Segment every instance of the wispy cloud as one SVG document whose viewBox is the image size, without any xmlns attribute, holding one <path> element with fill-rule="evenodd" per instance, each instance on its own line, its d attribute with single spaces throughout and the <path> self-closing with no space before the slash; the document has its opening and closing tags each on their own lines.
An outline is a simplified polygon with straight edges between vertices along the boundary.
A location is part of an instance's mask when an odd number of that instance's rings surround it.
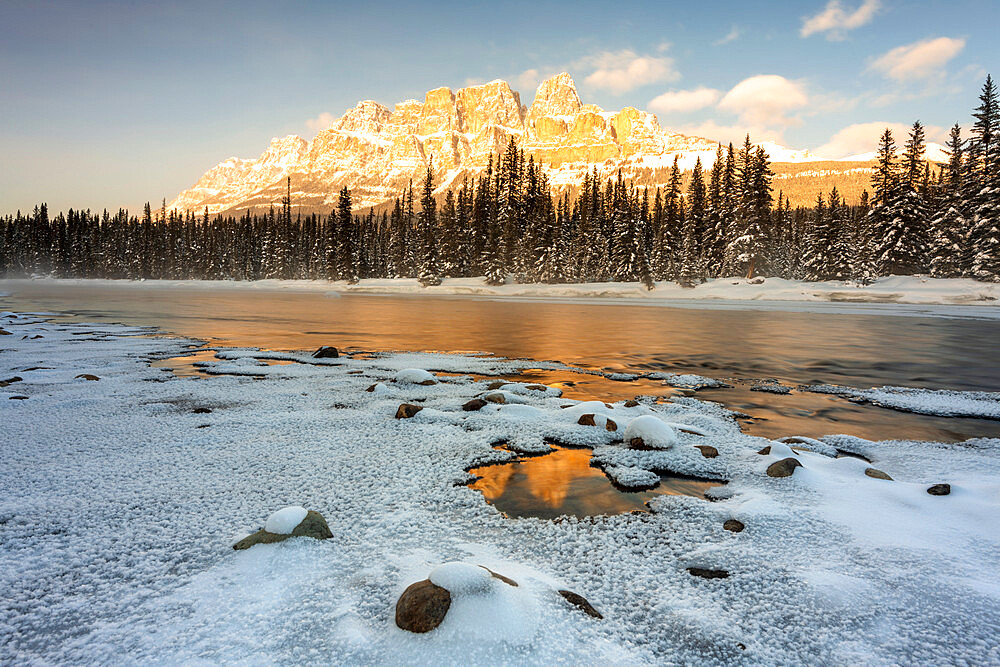
<svg viewBox="0 0 1000 667">
<path fill-rule="evenodd" d="M 613 52 L 607 51 L 582 58 L 576 64 L 576 68 L 593 70 L 585 79 L 585 83 L 595 88 L 607 90 L 615 94 L 620 94 L 648 84 L 679 80 L 680 74 L 674 69 L 674 59 L 664 56 L 640 55 L 629 49 Z"/>
<path fill-rule="evenodd" d="M 693 90 L 668 91 L 658 96 L 649 102 L 648 109 L 665 114 L 690 112 L 714 105 L 721 97 L 721 91 L 705 87 L 699 87 Z"/>
<path fill-rule="evenodd" d="M 879 72 L 888 78 L 900 82 L 937 78 L 943 74 L 945 65 L 965 47 L 965 40 L 946 37 L 940 37 L 924 40 L 897 47 L 878 57 L 870 65 L 868 69 Z"/>
<path fill-rule="evenodd" d="M 821 12 L 813 16 L 804 18 L 800 33 L 803 38 L 819 33 L 825 33 L 826 39 L 833 41 L 845 39 L 847 32 L 869 23 L 874 17 L 881 7 L 881 0 L 865 0 L 856 9 L 850 10 L 844 8 L 839 0 L 830 0 Z"/>
<path fill-rule="evenodd" d="M 902 145 L 910 129 L 909 125 L 896 122 L 875 121 L 862 123 L 852 124 L 838 131 L 823 145 L 816 148 L 814 152 L 819 156 L 831 158 L 840 158 L 869 153 L 875 151 L 879 138 L 887 127 L 891 130 L 898 145 Z M 945 128 L 936 126 L 925 126 L 926 138 L 936 141 L 943 141 L 946 134 Z"/>
<path fill-rule="evenodd" d="M 738 39 L 741 35 L 741 31 L 738 26 L 734 24 L 726 35 L 712 43 L 715 45 L 723 45 L 734 41 Z"/>
</svg>

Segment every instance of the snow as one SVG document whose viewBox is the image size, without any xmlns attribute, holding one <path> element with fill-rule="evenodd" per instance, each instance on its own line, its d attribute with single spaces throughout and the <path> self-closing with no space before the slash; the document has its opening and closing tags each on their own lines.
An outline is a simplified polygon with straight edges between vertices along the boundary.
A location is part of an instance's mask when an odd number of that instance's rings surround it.
<svg viewBox="0 0 1000 667">
<path fill-rule="evenodd" d="M 660 480 L 659 475 L 653 472 L 634 466 L 616 466 L 612 465 L 604 468 L 605 474 L 613 481 L 620 486 L 629 489 L 636 489 L 653 488 L 659 484 Z"/>
<path fill-rule="evenodd" d="M 205 368 L 224 375 L 185 379 L 148 365 L 148 360 L 188 354 L 195 341 L 151 336 L 148 328 L 74 323 L 0 313 L 0 327 L 16 332 L 0 343 L 0 377 L 21 376 L 24 381 L 0 390 L 0 439 L 4 447 L 0 492 L 0 663 L 485 664 L 995 664 L 1000 662 L 1000 440 L 982 438 L 954 444 L 826 436 L 793 454 L 803 464 L 791 478 L 771 479 L 763 471 L 786 451 L 773 441 L 743 434 L 731 411 L 687 396 L 628 408 L 559 398 L 540 391 L 509 392 L 525 402 L 466 413 L 460 405 L 485 391 L 487 383 L 451 378 L 429 387 L 392 382 L 399 370 L 417 368 L 478 375 L 541 367 L 540 362 L 443 354 L 388 354 L 313 364 L 308 351 L 286 354 L 290 364 L 257 366 L 277 354 L 249 349 L 222 350 Z M 666 494 L 650 501 L 651 513 L 560 519 L 508 519 L 462 482 L 475 464 L 513 456 L 492 446 L 500 439 L 543 445 L 547 438 L 595 448 L 592 463 L 624 479 L 650 479 L 661 470 L 729 481 L 708 493 L 714 500 Z M 517 588 L 492 579 L 484 592 L 456 594 L 443 624 L 425 636 L 404 632 L 393 624 L 394 603 L 409 584 L 433 576 L 456 587 L 483 574 L 449 564 L 487 567 L 518 582 Z M 291 540 L 234 552 L 232 535 L 291 500 L 324 514 L 334 538 L 326 540 Z M 694 426 L 709 434 L 678 433 L 670 450 L 632 451 L 614 433 L 576 423 L 582 410 L 626 424 L 639 417 Z M 584 595 L 605 617 L 601 621 L 585 615 L 554 592 L 562 588 Z M 830 456 L 837 449 L 862 453 L 895 481 L 869 478 L 864 461 Z M 398 403 L 419 399 L 425 408 L 415 419 L 394 420 Z M 727 570 L 729 578 L 706 580 L 688 574 L 689 566 Z M 936 483 L 952 484 L 950 496 L 930 496 L 925 489 Z M 721 528 L 732 517 L 747 524 L 738 535 Z M 516 420 L 500 417 L 507 408 L 532 408 Z M 696 444 L 712 444 L 720 456 L 706 460 Z M 74 381 L 80 373 L 94 373 L 101 382 Z M 212 406 L 211 414 L 192 414 L 197 406 Z M 950 398 L 928 393 L 927 402 Z"/>
<path fill-rule="evenodd" d="M 490 590 L 493 577 L 487 570 L 481 567 L 461 562 L 449 562 L 441 565 L 434 569 L 428 577 L 433 584 L 445 588 L 451 593 L 457 595 L 483 593 Z"/>
<path fill-rule="evenodd" d="M 308 513 L 306 509 L 300 506 L 288 506 L 271 514 L 267 519 L 265 523 L 264 530 L 270 533 L 277 534 L 291 534 L 294 529 L 301 523 Z"/>
<path fill-rule="evenodd" d="M 434 376 L 429 372 L 425 370 L 417 368 L 407 368 L 395 373 L 394 381 L 398 383 L 402 383 L 419 384 L 425 382 L 436 382 Z"/>
<path fill-rule="evenodd" d="M 892 386 L 885 386 L 867 389 L 861 389 L 836 385 L 805 385 L 802 389 L 816 393 L 832 394 L 870 402 L 876 405 L 914 413 L 952 417 L 975 417 L 993 419 L 1000 419 L 1000 392 L 938 390 Z"/>
<path fill-rule="evenodd" d="M 623 436 L 626 443 L 635 438 L 641 438 L 645 446 L 654 449 L 668 449 L 674 446 L 678 441 L 677 435 L 673 428 L 655 416 L 643 415 L 633 419 L 628 423 Z"/>
</svg>

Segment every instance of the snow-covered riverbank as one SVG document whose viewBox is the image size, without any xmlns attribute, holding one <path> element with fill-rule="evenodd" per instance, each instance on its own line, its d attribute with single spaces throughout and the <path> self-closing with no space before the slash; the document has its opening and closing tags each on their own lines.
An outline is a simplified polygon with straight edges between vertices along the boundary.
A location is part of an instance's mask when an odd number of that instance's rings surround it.
<svg viewBox="0 0 1000 667">
<path fill-rule="evenodd" d="M 251 282 L 229 281 L 173 281 L 57 280 L 57 283 L 100 286 L 142 286 L 147 289 L 168 289 L 180 287 L 195 289 L 274 289 L 384 295 L 466 296 L 487 298 L 570 300 L 658 305 L 725 307 L 728 302 L 749 307 L 774 307 L 784 309 L 798 305 L 808 311 L 809 305 L 830 304 L 837 312 L 848 311 L 852 305 L 862 306 L 899 304 L 953 306 L 966 306 L 969 313 L 978 312 L 1000 316 L 1000 284 L 963 279 L 937 279 L 915 276 L 882 278 L 868 285 L 837 281 L 815 282 L 794 281 L 777 278 L 759 278 L 752 280 L 736 277 L 714 279 L 692 288 L 684 288 L 673 282 L 660 282 L 650 291 L 638 283 L 527 284 L 487 285 L 483 278 L 446 279 L 438 286 L 422 287 L 416 279 L 365 279 L 354 285 L 339 281 L 264 280 Z M 38 279 L 33 281 L 0 280 L 0 291 L 15 292 L 19 285 L 55 279 Z"/>
<path fill-rule="evenodd" d="M 277 355 L 292 364 L 266 365 L 275 355 L 228 349 L 206 368 L 223 376 L 187 380 L 148 366 L 148 359 L 185 354 L 191 341 L 148 337 L 146 329 L 55 322 L 3 313 L 0 318 L 0 370 L 0 403 L 3 473 L 0 477 L 0 662 L 493 663 L 753 663 L 986 664 L 1000 661 L 1000 441 L 981 439 L 963 443 L 873 442 L 841 436 L 803 442 L 801 450 L 743 434 L 726 409 L 683 396 L 667 404 L 579 403 L 519 384 L 504 386 L 505 402 L 466 412 L 461 405 L 487 391 L 486 383 L 441 375 L 433 386 L 408 382 L 426 376 L 401 369 L 507 376 L 538 363 L 442 354 L 362 355 L 317 361 L 304 354 Z M 522 450 L 544 450 L 546 438 L 593 447 L 602 464 L 626 480 L 657 469 L 728 479 L 714 502 L 685 496 L 659 496 L 648 513 L 558 521 L 505 518 L 466 485 L 469 467 L 513 456 L 490 445 L 501 439 Z M 439 628 L 421 636 L 397 629 L 393 614 L 399 593 L 448 560 L 485 566 L 520 583 L 501 603 L 474 595 L 455 604 Z M 260 527 L 273 510 L 292 504 L 320 511 L 330 523 L 333 539 L 299 538 L 233 552 L 232 543 Z M 635 450 L 621 441 L 634 418 L 686 424 L 667 451 Z M 583 594 L 605 617 L 592 619 L 554 593 L 560 587 Z M 802 464 L 788 477 L 770 477 L 765 470 L 788 457 Z M 611 417 L 617 428 L 579 425 L 580 414 Z M 404 401 L 424 408 L 410 419 L 393 418 Z M 728 572 L 727 578 L 704 579 L 688 568 Z M 930 495 L 929 486 L 947 483 L 950 495 Z M 746 525 L 738 534 L 722 528 L 732 518 Z M 833 458 L 839 448 L 871 458 Z M 892 481 L 866 475 L 869 466 L 888 474 Z M 719 452 L 710 459 L 696 447 L 706 443 Z"/>
</svg>

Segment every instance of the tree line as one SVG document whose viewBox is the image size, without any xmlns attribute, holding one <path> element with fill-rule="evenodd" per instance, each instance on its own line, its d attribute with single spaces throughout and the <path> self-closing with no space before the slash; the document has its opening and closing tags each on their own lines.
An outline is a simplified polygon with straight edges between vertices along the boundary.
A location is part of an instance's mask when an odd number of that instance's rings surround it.
<svg viewBox="0 0 1000 667">
<path fill-rule="evenodd" d="M 719 146 L 713 166 L 706 171 L 698 159 L 685 189 L 676 157 L 667 187 L 636 188 L 621 176 L 603 181 L 596 172 L 586 175 L 577 196 L 555 195 L 542 167 L 512 142 L 475 179 L 467 179 L 436 197 L 431 166 L 416 192 L 412 184 L 384 212 L 353 213 L 350 190 L 341 189 L 336 208 L 327 215 L 292 215 L 291 189 L 280 206 L 262 214 L 202 215 L 146 206 L 142 215 L 71 210 L 51 218 L 44 203 L 31 212 L 0 218 L 0 275 L 127 279 L 204 279 L 208 280 L 418 278 L 423 285 L 437 285 L 443 277 L 485 276 L 488 283 L 638 281 L 652 289 L 656 281 L 671 280 L 690 287 L 709 278 L 736 275 L 867 282 L 881 276 L 920 274 L 1000 281 L 1000 110 L 992 77 L 986 77 L 968 140 L 957 124 L 951 129 L 946 165 L 925 161 L 924 127 L 916 121 L 905 140 L 901 157 L 890 129 L 880 137 L 870 196 L 867 190 L 856 204 L 845 202 L 836 189 L 818 195 L 814 208 L 792 207 L 780 191 L 774 198 L 769 156 L 747 136 L 740 148 Z"/>
</svg>

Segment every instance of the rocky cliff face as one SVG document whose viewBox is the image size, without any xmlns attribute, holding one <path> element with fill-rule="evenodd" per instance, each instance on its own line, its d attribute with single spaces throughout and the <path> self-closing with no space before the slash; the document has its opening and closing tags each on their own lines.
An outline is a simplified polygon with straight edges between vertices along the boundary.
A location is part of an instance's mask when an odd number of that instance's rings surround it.
<svg viewBox="0 0 1000 667">
<path fill-rule="evenodd" d="M 345 186 L 351 189 L 356 209 L 377 205 L 394 197 L 411 181 L 421 183 L 427 165 L 431 164 L 439 190 L 483 171 L 491 155 L 501 153 L 511 139 L 543 165 L 556 188 L 577 186 L 594 167 L 605 178 L 619 171 L 640 184 L 663 185 L 676 153 L 683 167 L 690 168 L 699 156 L 707 167 L 714 159 L 715 141 L 672 133 L 661 128 L 654 115 L 629 107 L 617 112 L 607 112 L 594 105 L 583 105 L 570 74 L 562 73 L 542 82 L 529 109 L 522 104 L 519 94 L 501 79 L 456 91 L 441 87 L 427 92 L 424 101 L 409 100 L 396 104 L 392 110 L 374 101 L 363 101 L 309 143 L 296 135 L 274 140 L 257 160 L 230 158 L 210 170 L 190 189 L 181 193 L 169 206 L 175 209 L 216 212 L 266 207 L 280 202 L 285 195 L 286 177 L 291 177 L 293 206 L 306 210 L 327 209 L 335 205 L 338 191 Z"/>
</svg>

